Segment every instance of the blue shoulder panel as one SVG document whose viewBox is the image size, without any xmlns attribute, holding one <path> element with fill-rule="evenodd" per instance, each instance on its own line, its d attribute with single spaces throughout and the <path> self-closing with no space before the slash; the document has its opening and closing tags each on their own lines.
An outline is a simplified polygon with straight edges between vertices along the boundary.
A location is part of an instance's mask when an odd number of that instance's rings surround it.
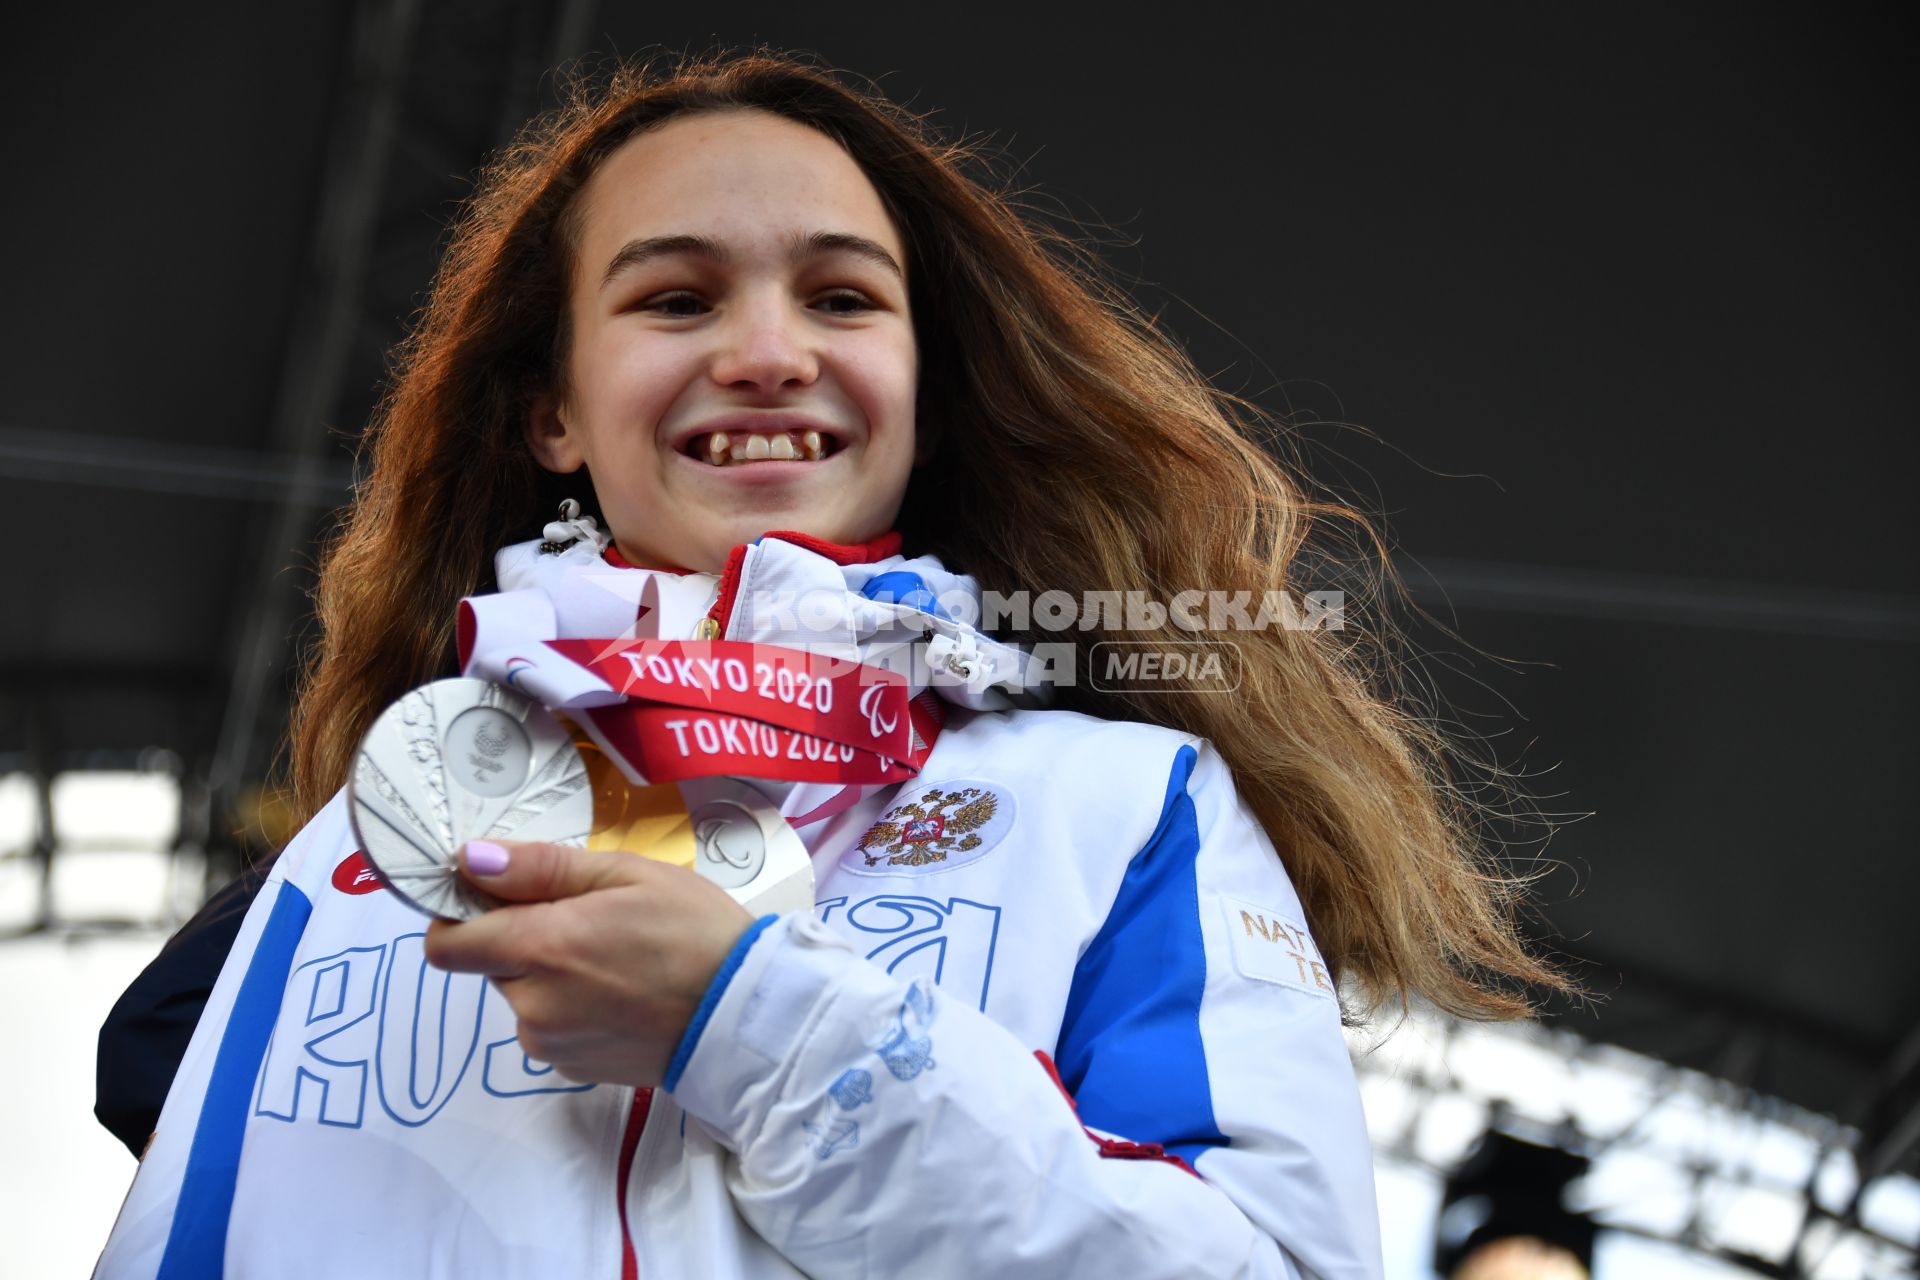
<svg viewBox="0 0 1920 1280">
<path fill-rule="evenodd" d="M 312 910 L 310 900 L 292 884 L 283 882 L 255 947 L 216 1055 L 188 1158 L 157 1280 L 201 1280 L 223 1274 L 227 1232 L 252 1092 L 276 1022 L 292 961 Z"/>
<path fill-rule="evenodd" d="M 1194 804 L 1185 789 L 1198 760 L 1193 746 L 1183 746 L 1174 760 L 1158 827 L 1131 863 L 1107 919 L 1076 967 L 1055 1056 L 1057 1067 L 1086 1124 L 1137 1142 L 1156 1142 L 1192 1163 L 1205 1151 L 1229 1143 L 1216 1124 L 1198 1018 L 1206 975 L 1196 873 L 1199 839 Z"/>
</svg>

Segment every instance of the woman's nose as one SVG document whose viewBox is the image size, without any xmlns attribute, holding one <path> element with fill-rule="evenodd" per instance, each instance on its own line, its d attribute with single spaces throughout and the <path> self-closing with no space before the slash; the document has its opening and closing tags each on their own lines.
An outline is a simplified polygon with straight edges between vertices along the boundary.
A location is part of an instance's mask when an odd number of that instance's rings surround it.
<svg viewBox="0 0 1920 1280">
<path fill-rule="evenodd" d="M 804 316 L 793 302 L 783 299 L 758 299 L 741 307 L 724 330 L 723 343 L 712 364 L 712 375 L 717 382 L 729 386 L 747 385 L 765 391 L 810 383 L 817 376 L 819 359 Z"/>
</svg>

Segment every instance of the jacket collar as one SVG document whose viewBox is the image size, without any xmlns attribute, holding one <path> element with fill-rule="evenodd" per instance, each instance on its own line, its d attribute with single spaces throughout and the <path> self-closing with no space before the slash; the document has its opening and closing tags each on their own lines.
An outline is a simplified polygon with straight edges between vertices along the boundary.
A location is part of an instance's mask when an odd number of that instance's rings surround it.
<svg viewBox="0 0 1920 1280">
<path fill-rule="evenodd" d="M 905 676 L 916 694 L 931 686 L 945 701 L 976 709 L 1042 706 L 1051 700 L 1051 672 L 1025 650 L 993 638 L 974 624 L 981 616 L 981 591 L 972 576 L 952 573 L 933 556 L 904 557 L 895 531 L 863 544 L 832 544 L 805 534 L 779 531 L 733 549 L 723 575 L 629 565 L 603 538 L 584 538 L 555 553 L 542 552 L 540 539 L 506 547 L 496 555 L 496 578 L 502 593 L 536 589 L 551 601 L 557 638 L 693 639 L 713 636 L 799 648 L 885 667 Z"/>
<path fill-rule="evenodd" d="M 842 565 L 869 563 L 896 555 L 901 550 L 901 535 L 896 531 L 889 531 L 865 543 L 838 544 L 803 533 L 792 531 L 774 531 L 762 536 L 790 542 L 816 552 Z M 616 544 L 609 540 L 602 551 L 603 560 L 616 568 L 635 568 L 686 576 L 694 571 L 676 567 L 636 565 L 627 560 L 620 552 Z M 744 551 L 744 545 L 734 548 L 730 560 Z"/>
</svg>

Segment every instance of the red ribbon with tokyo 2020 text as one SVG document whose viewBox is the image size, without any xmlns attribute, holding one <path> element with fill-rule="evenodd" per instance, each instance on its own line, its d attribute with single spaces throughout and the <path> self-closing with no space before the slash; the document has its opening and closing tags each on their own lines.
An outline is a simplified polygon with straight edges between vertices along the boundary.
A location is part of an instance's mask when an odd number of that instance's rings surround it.
<svg viewBox="0 0 1920 1280">
<path fill-rule="evenodd" d="M 627 699 L 621 704 L 567 710 L 630 776 L 657 783 L 717 775 L 856 784 L 902 782 L 918 774 L 944 721 L 944 712 L 931 690 L 912 698 L 905 677 L 883 668 L 785 646 L 723 640 L 619 640 L 559 639 L 544 642 L 556 653 L 589 670 Z"/>
</svg>

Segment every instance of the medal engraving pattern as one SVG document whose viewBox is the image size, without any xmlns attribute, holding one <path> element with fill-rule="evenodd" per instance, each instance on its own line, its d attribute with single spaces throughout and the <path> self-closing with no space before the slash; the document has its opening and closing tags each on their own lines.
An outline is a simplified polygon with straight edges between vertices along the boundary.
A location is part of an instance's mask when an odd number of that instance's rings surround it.
<svg viewBox="0 0 1920 1280">
<path fill-rule="evenodd" d="M 467 840 L 507 838 L 584 846 L 592 821 L 592 799 L 586 767 L 564 727 L 538 703 L 484 680 L 459 678 L 434 682 L 406 694 L 378 718 L 361 745 L 349 787 L 350 819 L 370 865 L 389 889 L 424 913 L 456 920 L 472 918 L 497 904 L 457 874 L 457 851 Z M 492 711 L 469 720 L 465 731 L 454 731 L 461 715 L 483 708 Z"/>
</svg>

